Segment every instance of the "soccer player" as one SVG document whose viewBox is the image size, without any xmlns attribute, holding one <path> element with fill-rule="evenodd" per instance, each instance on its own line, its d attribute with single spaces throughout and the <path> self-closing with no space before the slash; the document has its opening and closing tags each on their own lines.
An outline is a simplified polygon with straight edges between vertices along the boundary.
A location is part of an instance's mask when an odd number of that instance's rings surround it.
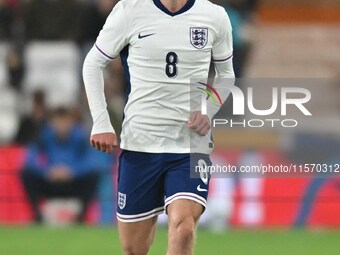
<svg viewBox="0 0 340 255">
<path fill-rule="evenodd" d="M 168 246 L 167 255 L 185 255 L 193 253 L 195 231 L 198 220 L 205 208 L 208 190 L 209 178 L 190 178 L 190 162 L 204 166 L 211 164 L 209 157 L 212 146 L 200 146 L 193 151 L 190 145 L 193 139 L 211 145 L 210 121 L 219 108 L 209 108 L 207 116 L 198 111 L 192 111 L 190 105 L 190 80 L 194 77 L 208 77 L 210 63 L 213 61 L 217 78 L 234 78 L 232 64 L 232 41 L 230 21 L 224 9 L 206 0 L 122 0 L 114 7 L 96 41 L 85 60 L 83 70 L 84 81 L 90 108 L 94 123 L 90 140 L 93 147 L 110 154 L 117 143 L 117 138 L 109 119 L 104 93 L 103 68 L 111 61 L 120 55 L 129 84 L 124 112 L 120 147 L 123 149 L 120 158 L 118 185 L 118 210 L 117 214 L 121 245 L 125 255 L 146 255 L 154 238 L 157 215 L 166 211 L 169 219 Z M 207 106 L 211 105 L 211 98 L 207 98 Z"/>
</svg>

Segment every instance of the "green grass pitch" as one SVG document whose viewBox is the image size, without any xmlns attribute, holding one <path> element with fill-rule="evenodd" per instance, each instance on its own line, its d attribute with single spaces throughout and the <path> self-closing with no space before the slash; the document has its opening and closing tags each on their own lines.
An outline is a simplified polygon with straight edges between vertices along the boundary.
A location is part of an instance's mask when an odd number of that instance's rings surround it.
<svg viewBox="0 0 340 255">
<path fill-rule="evenodd" d="M 206 230 L 199 229 L 196 244 L 195 255 L 309 255 L 340 255 L 340 231 L 315 231 L 297 230 L 293 231 L 287 230 L 232 230 L 228 231 L 224 234 L 214 234 Z M 59 228 L 55 229 L 46 227 L 18 227 L 0 226 L 0 255 L 117 255 L 122 254 L 119 247 L 117 229 L 108 227 L 79 227 Z M 158 230 L 154 244 L 149 253 L 151 255 L 164 255 L 166 250 L 166 229 L 161 229 Z"/>
</svg>

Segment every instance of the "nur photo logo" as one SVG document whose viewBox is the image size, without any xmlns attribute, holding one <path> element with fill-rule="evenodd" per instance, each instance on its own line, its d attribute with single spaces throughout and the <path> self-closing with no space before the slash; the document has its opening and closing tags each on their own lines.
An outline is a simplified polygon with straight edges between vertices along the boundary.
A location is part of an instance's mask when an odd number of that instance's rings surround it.
<svg viewBox="0 0 340 255">
<path fill-rule="evenodd" d="M 203 115 L 207 115 L 207 99 L 210 98 L 213 102 L 215 106 L 217 106 L 221 107 L 223 103 L 221 98 L 220 96 L 214 87 L 208 84 L 201 82 L 197 82 L 197 84 L 201 86 L 199 86 L 196 88 L 204 93 L 201 96 L 201 112 Z"/>
<path fill-rule="evenodd" d="M 224 107 L 225 100 L 230 97 L 234 100 L 231 105 L 233 118 L 224 118 L 220 115 L 212 120 L 212 126 L 247 127 L 255 128 L 268 127 L 279 127 L 290 128 L 298 126 L 298 119 L 300 116 L 304 117 L 312 116 L 311 112 L 308 108 L 308 104 L 312 98 L 311 91 L 303 87 L 291 86 L 267 86 L 265 89 L 266 95 L 255 93 L 259 88 L 248 83 L 242 89 L 235 85 L 231 85 L 230 81 L 223 82 L 219 81 L 217 86 L 212 86 L 202 82 L 195 82 L 201 86 L 195 87 L 202 91 L 201 100 L 201 113 L 206 115 L 209 110 L 209 100 L 211 100 L 214 106 Z M 261 107 L 256 106 L 256 102 L 264 102 Z M 239 117 L 244 115 L 244 119 Z"/>
</svg>

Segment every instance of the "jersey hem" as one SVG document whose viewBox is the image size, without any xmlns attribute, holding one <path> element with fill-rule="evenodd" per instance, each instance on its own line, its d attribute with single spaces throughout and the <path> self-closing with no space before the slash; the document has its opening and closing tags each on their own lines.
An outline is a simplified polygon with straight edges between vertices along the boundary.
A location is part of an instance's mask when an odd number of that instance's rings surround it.
<svg viewBox="0 0 340 255">
<path fill-rule="evenodd" d="M 205 149 L 198 148 L 200 149 L 194 148 L 179 148 L 173 147 L 169 148 L 145 147 L 141 147 L 122 145 L 121 143 L 120 148 L 124 150 L 140 152 L 151 153 L 168 153 L 179 154 L 194 153 L 211 154 L 213 150 L 214 149 L 209 148 Z"/>
</svg>

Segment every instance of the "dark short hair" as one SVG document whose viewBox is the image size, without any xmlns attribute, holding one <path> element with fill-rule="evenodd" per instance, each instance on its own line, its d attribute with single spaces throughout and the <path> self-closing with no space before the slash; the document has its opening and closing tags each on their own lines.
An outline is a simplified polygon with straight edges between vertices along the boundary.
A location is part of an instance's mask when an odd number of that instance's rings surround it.
<svg viewBox="0 0 340 255">
<path fill-rule="evenodd" d="M 51 110 L 51 114 L 49 115 L 53 118 L 54 117 L 71 117 L 73 116 L 72 112 L 69 108 L 65 107 L 58 107 L 56 108 Z"/>
<path fill-rule="evenodd" d="M 43 105 L 41 106 L 45 105 L 45 92 L 42 90 L 37 90 L 35 91 L 34 91 L 32 95 L 33 101 L 34 103 L 38 105 Z"/>
</svg>

